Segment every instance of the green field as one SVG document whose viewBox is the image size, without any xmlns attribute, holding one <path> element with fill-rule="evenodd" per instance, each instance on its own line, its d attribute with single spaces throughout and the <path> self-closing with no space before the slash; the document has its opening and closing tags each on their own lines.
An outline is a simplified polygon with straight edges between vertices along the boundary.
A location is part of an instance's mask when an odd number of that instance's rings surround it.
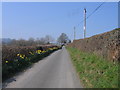
<svg viewBox="0 0 120 90">
<path fill-rule="evenodd" d="M 69 52 L 73 63 L 80 78 L 81 82 L 85 88 L 118 88 L 118 63 L 116 62 L 113 63 L 113 62 L 106 60 L 94 54 L 90 53 L 82 52 L 79 50 L 74 48 L 68 47 L 67 48 L 67 49 Z"/>
</svg>

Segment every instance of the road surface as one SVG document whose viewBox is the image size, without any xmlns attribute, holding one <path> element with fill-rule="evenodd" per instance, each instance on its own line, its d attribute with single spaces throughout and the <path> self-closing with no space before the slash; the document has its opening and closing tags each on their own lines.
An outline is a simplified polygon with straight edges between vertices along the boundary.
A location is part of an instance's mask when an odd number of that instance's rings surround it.
<svg viewBox="0 0 120 90">
<path fill-rule="evenodd" d="M 49 56 L 45 58 L 42 60 L 41 60 L 33 65 L 32 68 L 30 68 L 18 75 L 8 80 L 7 82 L 3 84 L 3 88 L 82 88 L 81 83 L 80 85 L 80 81 L 71 62 L 70 57 L 66 49 L 65 48 L 64 46 L 63 48 L 53 53 Z"/>
</svg>

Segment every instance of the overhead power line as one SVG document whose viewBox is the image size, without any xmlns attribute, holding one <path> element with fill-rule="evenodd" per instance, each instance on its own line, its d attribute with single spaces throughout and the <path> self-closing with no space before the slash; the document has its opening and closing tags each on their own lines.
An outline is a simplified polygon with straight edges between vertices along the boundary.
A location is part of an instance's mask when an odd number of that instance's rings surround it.
<svg viewBox="0 0 120 90">
<path fill-rule="evenodd" d="M 87 16 L 86 20 L 87 19 L 95 13 L 105 2 L 104 2 L 98 6 L 89 16 Z"/>
<path fill-rule="evenodd" d="M 93 12 L 86 17 L 86 20 L 89 18 L 101 7 L 105 2 L 102 3 L 96 8 L 95 9 Z M 84 20 L 83 20 L 77 25 L 76 26 L 76 27 L 80 25 L 80 24 L 84 22 Z"/>
</svg>

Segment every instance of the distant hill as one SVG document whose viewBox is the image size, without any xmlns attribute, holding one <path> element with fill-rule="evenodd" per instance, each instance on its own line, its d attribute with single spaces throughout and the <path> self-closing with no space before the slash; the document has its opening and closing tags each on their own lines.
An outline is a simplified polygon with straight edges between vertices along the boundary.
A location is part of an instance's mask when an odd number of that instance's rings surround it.
<svg viewBox="0 0 120 90">
<path fill-rule="evenodd" d="M 9 38 L 0 38 L 0 42 L 8 44 L 9 43 L 13 40 Z"/>
</svg>

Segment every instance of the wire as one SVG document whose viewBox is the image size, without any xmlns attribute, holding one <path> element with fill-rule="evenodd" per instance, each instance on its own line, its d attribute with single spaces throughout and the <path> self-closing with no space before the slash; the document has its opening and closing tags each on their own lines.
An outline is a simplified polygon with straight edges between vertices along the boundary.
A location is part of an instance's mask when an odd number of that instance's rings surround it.
<svg viewBox="0 0 120 90">
<path fill-rule="evenodd" d="M 91 14 L 87 16 L 86 20 L 94 14 L 105 2 L 104 2 L 98 6 Z M 80 25 L 80 24 L 84 22 L 84 20 L 83 20 L 77 25 L 76 26 L 76 27 Z"/>
<path fill-rule="evenodd" d="M 104 2 L 98 6 L 89 16 L 87 16 L 86 20 L 87 19 L 95 13 L 105 2 Z"/>
</svg>

